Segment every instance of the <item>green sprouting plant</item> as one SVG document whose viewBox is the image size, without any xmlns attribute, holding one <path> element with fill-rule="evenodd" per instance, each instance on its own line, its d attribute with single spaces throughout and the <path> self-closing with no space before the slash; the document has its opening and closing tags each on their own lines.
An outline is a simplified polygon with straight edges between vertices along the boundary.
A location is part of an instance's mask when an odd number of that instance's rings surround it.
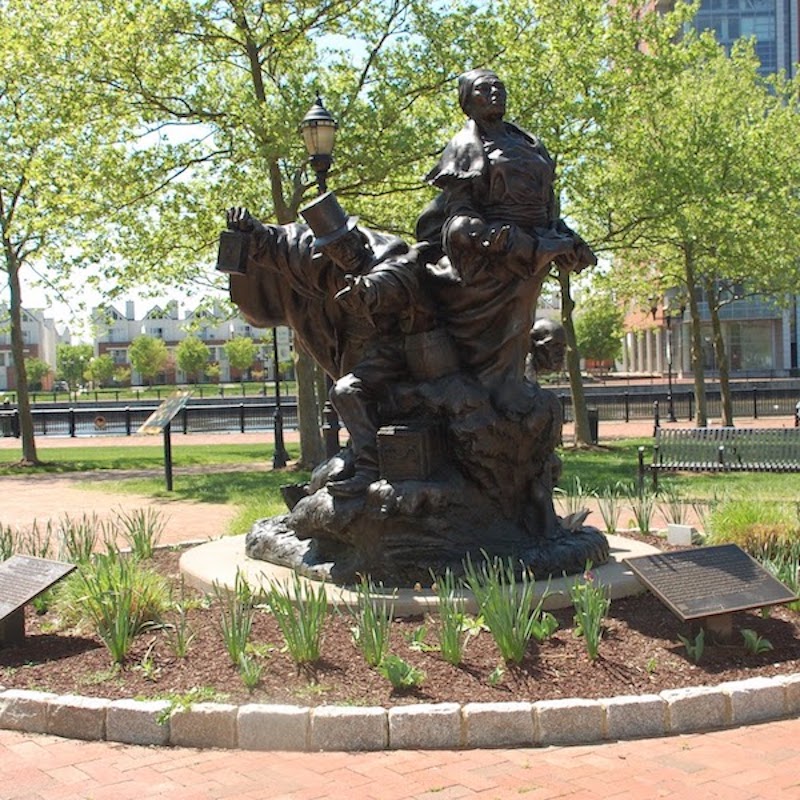
<svg viewBox="0 0 800 800">
<path fill-rule="evenodd" d="M 417 652 L 430 652 L 438 650 L 438 646 L 434 645 L 428 644 L 426 640 L 428 633 L 428 628 L 425 624 L 419 626 L 412 631 L 403 635 L 410 649 Z"/>
<path fill-rule="evenodd" d="M 392 654 L 388 654 L 377 667 L 377 671 L 384 677 L 389 680 L 394 688 L 399 690 L 412 688 L 420 686 L 424 682 L 426 675 L 424 671 L 410 664 L 401 658 Z"/>
<path fill-rule="evenodd" d="M 614 486 L 605 486 L 602 491 L 596 493 L 597 504 L 607 533 L 612 535 L 616 533 L 617 527 L 617 521 L 619 514 L 621 503 L 621 498 L 622 490 L 621 485 L 618 481 Z"/>
<path fill-rule="evenodd" d="M 190 709 L 193 704 L 207 702 L 224 702 L 229 697 L 211 687 L 203 687 L 193 687 L 187 691 L 182 693 L 171 692 L 163 695 L 157 695 L 155 699 L 165 700 L 167 704 L 165 708 L 157 714 L 156 719 L 157 724 L 164 725 L 168 723 L 171 716 L 176 712 Z"/>
<path fill-rule="evenodd" d="M 30 528 L 18 533 L 17 538 L 17 552 L 41 558 L 49 558 L 51 554 L 52 545 L 54 538 L 54 532 L 52 522 L 48 520 L 45 525 L 44 530 L 40 528 L 38 522 L 34 520 Z"/>
<path fill-rule="evenodd" d="M 590 660 L 595 660 L 599 653 L 599 645 L 602 634 L 603 620 L 610 607 L 610 601 L 607 588 L 596 581 L 591 569 L 591 561 L 586 566 L 581 580 L 576 580 L 570 588 L 570 597 L 575 610 L 574 620 L 576 628 L 576 634 L 583 637 Z"/>
<path fill-rule="evenodd" d="M 584 488 L 579 476 L 575 475 L 570 480 L 565 489 L 557 489 L 556 492 L 561 496 L 561 503 L 565 516 L 568 516 L 580 513 L 586 509 L 589 494 Z"/>
<path fill-rule="evenodd" d="M 96 554 L 90 563 L 83 565 L 59 585 L 54 604 L 62 625 L 79 627 L 90 626 L 96 629 L 99 620 L 105 620 L 104 627 L 112 623 L 111 617 L 125 608 L 130 619 L 129 624 L 134 631 L 138 631 L 146 625 L 160 621 L 169 605 L 169 589 L 163 577 L 130 558 L 121 558 L 115 553 Z M 121 630 L 124 626 L 121 619 L 111 626 Z"/>
<path fill-rule="evenodd" d="M 252 692 L 260 682 L 263 669 L 263 664 L 259 663 L 256 657 L 248 653 L 241 653 L 239 660 L 239 673 L 246 688 Z"/>
<path fill-rule="evenodd" d="M 683 525 L 687 522 L 688 516 L 688 507 L 684 498 L 678 490 L 672 486 L 668 486 L 662 492 L 663 500 L 658 503 L 658 507 L 661 514 L 665 521 L 669 524 Z"/>
<path fill-rule="evenodd" d="M 656 673 L 658 667 L 657 660 L 654 655 L 646 662 L 645 669 L 648 674 L 652 675 Z"/>
<path fill-rule="evenodd" d="M 710 540 L 711 544 L 734 543 L 755 557 L 768 557 L 783 547 L 783 543 L 792 540 L 797 527 L 794 515 L 787 507 L 774 503 L 766 503 L 753 499 L 728 499 L 715 505 L 710 516 Z"/>
<path fill-rule="evenodd" d="M 149 681 L 153 682 L 157 681 L 160 670 L 157 666 L 153 654 L 156 642 L 154 638 L 149 645 L 145 653 L 142 657 L 137 667 L 142 673 L 144 678 Z"/>
<path fill-rule="evenodd" d="M 9 526 L 0 524 L 0 562 L 4 561 L 11 557 L 14 553 L 16 548 L 15 543 L 15 537 L 14 530 Z"/>
<path fill-rule="evenodd" d="M 541 641 L 555 630 L 557 623 L 552 615 L 542 610 L 543 603 L 547 596 L 547 590 L 535 604 L 535 582 L 528 570 L 522 568 L 519 582 L 517 582 L 513 563 L 497 558 L 490 559 L 484 552 L 484 560 L 476 567 L 469 557 L 465 564 L 465 574 L 467 582 L 475 597 L 481 614 L 493 637 L 505 662 L 521 663 L 531 638 Z"/>
<path fill-rule="evenodd" d="M 116 520 L 120 533 L 131 549 L 135 557 L 142 559 L 152 558 L 153 553 L 164 530 L 166 523 L 161 512 L 153 507 L 147 507 L 132 510 L 128 512 L 120 510 L 116 514 Z"/>
<path fill-rule="evenodd" d="M 57 530 L 59 558 L 66 561 L 77 564 L 84 564 L 89 562 L 97 544 L 99 523 L 97 516 L 84 514 L 79 518 L 74 519 L 65 514 L 59 521 Z"/>
<path fill-rule="evenodd" d="M 220 605 L 220 627 L 223 640 L 226 650 L 231 661 L 235 666 L 239 665 L 241 656 L 245 653 L 252 627 L 254 613 L 252 590 L 242 572 L 237 570 L 233 589 L 221 586 L 215 582 L 213 586 L 216 597 Z"/>
<path fill-rule="evenodd" d="M 774 552 L 769 555 L 756 556 L 758 561 L 779 580 L 792 590 L 796 596 L 800 596 L 800 538 L 790 542 L 785 542 L 783 548 L 776 548 Z M 800 599 L 786 604 L 792 611 L 800 611 Z"/>
<path fill-rule="evenodd" d="M 502 664 L 498 664 L 487 677 L 487 681 L 491 687 L 496 687 L 501 683 L 505 675 L 505 669 Z"/>
<path fill-rule="evenodd" d="M 442 656 L 449 664 L 458 665 L 463 660 L 463 653 L 470 636 L 477 634 L 465 618 L 464 609 L 466 601 L 462 594 L 452 571 L 448 568 L 445 573 L 437 577 L 434 586 L 438 600 L 439 616 L 438 636 L 439 648 Z"/>
<path fill-rule="evenodd" d="M 355 587 L 356 597 L 356 605 L 347 607 L 355 624 L 351 628 L 354 644 L 361 652 L 369 666 L 374 667 L 379 665 L 388 651 L 393 611 L 394 593 L 389 601 L 381 586 L 380 597 L 376 595 L 376 588 L 367 575 L 362 575 Z"/>
<path fill-rule="evenodd" d="M 105 588 L 103 579 L 96 573 L 88 570 L 80 575 L 87 598 L 87 612 L 93 623 L 96 632 L 108 650 L 114 663 L 123 663 L 132 646 L 134 639 L 140 628 L 134 613 L 133 588 L 127 584 L 112 590 Z"/>
<path fill-rule="evenodd" d="M 744 641 L 745 648 L 750 655 L 757 655 L 774 649 L 772 643 L 767 639 L 758 635 L 757 632 L 751 629 L 742 629 L 741 631 Z"/>
<path fill-rule="evenodd" d="M 702 627 L 693 639 L 691 639 L 679 634 L 678 636 L 685 648 L 688 657 L 695 663 L 699 663 L 704 651 L 705 643 L 705 632 Z"/>
<path fill-rule="evenodd" d="M 200 602 L 187 599 L 184 578 L 181 574 L 177 600 L 173 599 L 171 606 L 171 621 L 167 622 L 164 627 L 168 640 L 170 648 L 177 658 L 185 658 L 188 653 L 188 649 L 195 637 L 195 633 L 191 629 L 188 623 L 188 611 Z"/>
<path fill-rule="evenodd" d="M 31 603 L 38 615 L 42 615 L 46 614 L 50 607 L 56 594 L 52 588 L 48 590 L 43 592 L 32 599 Z"/>
<path fill-rule="evenodd" d="M 312 582 L 303 580 L 294 572 L 288 585 L 282 586 L 272 581 L 264 599 L 280 627 L 287 649 L 295 662 L 299 665 L 316 662 L 319 658 L 323 629 L 328 613 L 327 596 L 324 583 L 320 583 L 315 587 Z"/>
<path fill-rule="evenodd" d="M 651 532 L 651 527 L 653 515 L 655 507 L 655 499 L 652 493 L 646 491 L 641 493 L 635 492 L 630 495 L 629 500 L 639 532 L 646 535 Z"/>
</svg>

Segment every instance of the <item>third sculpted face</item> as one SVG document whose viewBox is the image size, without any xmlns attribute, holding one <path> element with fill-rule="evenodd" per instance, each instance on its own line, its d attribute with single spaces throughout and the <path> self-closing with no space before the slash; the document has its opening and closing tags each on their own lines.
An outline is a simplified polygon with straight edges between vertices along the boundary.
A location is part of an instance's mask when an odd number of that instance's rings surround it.
<svg viewBox="0 0 800 800">
<path fill-rule="evenodd" d="M 471 93 L 469 107 L 470 115 L 477 120 L 485 120 L 502 118 L 506 109 L 506 88 L 502 81 L 495 77 L 485 77 L 475 82 Z"/>
</svg>

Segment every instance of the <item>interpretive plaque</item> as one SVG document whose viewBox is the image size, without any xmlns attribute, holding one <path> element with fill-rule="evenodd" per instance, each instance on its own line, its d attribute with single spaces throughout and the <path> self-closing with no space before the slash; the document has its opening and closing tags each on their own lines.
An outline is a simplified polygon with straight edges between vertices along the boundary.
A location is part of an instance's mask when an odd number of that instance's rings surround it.
<svg viewBox="0 0 800 800">
<path fill-rule="evenodd" d="M 798 598 L 786 585 L 776 579 L 756 561 L 736 545 L 727 544 L 624 559 L 626 563 L 643 583 L 675 614 L 684 622 L 724 614 L 791 602 Z"/>
<path fill-rule="evenodd" d="M 75 565 L 31 556 L 15 555 L 0 564 L 0 645 L 11 643 L 19 643 L 24 637 L 24 606 L 75 569 Z"/>
<path fill-rule="evenodd" d="M 165 399 L 138 430 L 136 434 L 156 434 L 160 432 L 163 434 L 165 473 L 166 491 L 173 491 L 173 471 L 171 437 L 171 420 L 186 406 L 192 391 L 184 390 L 178 390 Z"/>
<path fill-rule="evenodd" d="M 161 433 L 171 421 L 186 405 L 191 394 L 191 391 L 176 391 L 164 400 L 161 404 L 148 418 L 137 431 L 137 434 L 154 434 Z"/>
</svg>

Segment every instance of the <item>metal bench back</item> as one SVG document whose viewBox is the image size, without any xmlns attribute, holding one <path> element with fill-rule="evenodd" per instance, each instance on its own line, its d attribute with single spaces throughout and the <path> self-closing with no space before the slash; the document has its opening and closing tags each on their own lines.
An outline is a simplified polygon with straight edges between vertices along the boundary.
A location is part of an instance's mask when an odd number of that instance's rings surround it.
<svg viewBox="0 0 800 800">
<path fill-rule="evenodd" d="M 800 471 L 800 428 L 781 428 L 769 429 L 747 428 L 716 428 L 670 429 L 661 428 L 656 432 L 653 465 L 657 469 L 666 469 L 704 471 L 722 470 L 765 471 Z"/>
</svg>

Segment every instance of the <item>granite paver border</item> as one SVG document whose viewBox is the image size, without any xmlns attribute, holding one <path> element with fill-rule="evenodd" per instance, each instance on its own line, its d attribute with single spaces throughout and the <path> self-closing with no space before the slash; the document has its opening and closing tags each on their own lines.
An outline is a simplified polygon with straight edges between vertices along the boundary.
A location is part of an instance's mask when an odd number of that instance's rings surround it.
<svg viewBox="0 0 800 800">
<path fill-rule="evenodd" d="M 659 694 L 595 699 L 569 699 L 511 703 L 423 704 L 389 708 L 333 706 L 306 707 L 282 705 L 201 703 L 172 711 L 164 701 L 108 700 L 0 687 L 0 728 L 22 732 L 55 734 L 68 738 L 102 740 L 152 746 L 179 745 L 218 749 L 316 751 L 368 751 L 398 749 L 462 749 L 596 744 L 601 742 L 695 733 L 800 716 L 800 673 L 664 691 Z"/>
</svg>

